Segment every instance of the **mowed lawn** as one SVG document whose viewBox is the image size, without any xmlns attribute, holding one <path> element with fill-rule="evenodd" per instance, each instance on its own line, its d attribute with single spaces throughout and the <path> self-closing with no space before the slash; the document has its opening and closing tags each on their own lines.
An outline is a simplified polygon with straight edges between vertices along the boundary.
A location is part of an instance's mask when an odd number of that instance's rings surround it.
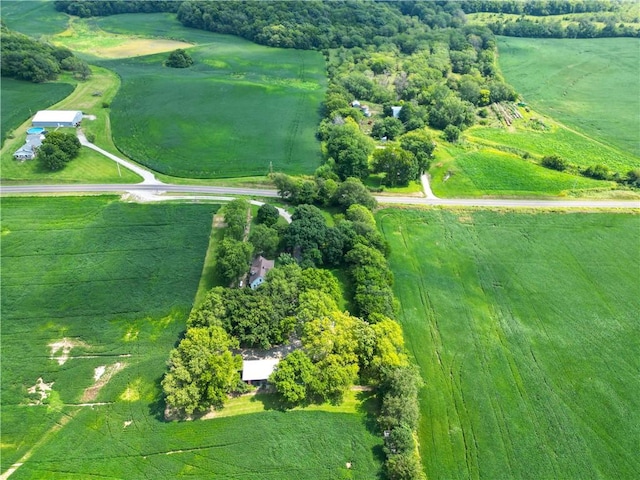
<svg viewBox="0 0 640 480">
<path fill-rule="evenodd" d="M 177 177 L 218 178 L 266 175 L 271 169 L 291 174 L 312 173 L 321 161 L 320 145 L 315 136 L 326 83 L 325 67 L 322 55 L 318 52 L 263 47 L 236 37 L 208 34 L 208 44 L 188 49 L 196 64 L 186 70 L 164 67 L 165 54 L 101 62 L 103 66 L 114 70 L 122 77 L 122 86 L 111 106 L 111 120 L 114 140 L 119 149 L 131 158 L 161 173 Z"/>
<path fill-rule="evenodd" d="M 74 197 L 2 198 L 1 290 L 2 306 L 2 424 L 1 473 L 5 473 L 9 466 L 30 454 L 11 479 L 159 478 L 282 479 L 375 478 L 380 468 L 380 438 L 367 430 L 363 413 L 287 412 L 269 411 L 203 421 L 169 423 L 163 420 L 163 403 L 159 383 L 165 371 L 169 352 L 180 338 L 200 280 L 216 205 L 188 204 L 143 205 L 122 203 L 115 197 Z M 28 391 L 40 379 L 51 388 L 43 405 L 27 405 L 39 396 Z M 64 341 L 72 345 L 63 363 L 62 348 L 53 354 L 51 344 Z M 347 471 L 346 462 L 353 462 L 353 468 Z"/>
<path fill-rule="evenodd" d="M 539 39 L 498 37 L 499 63 L 506 80 L 531 103 L 539 110 L 588 135 L 640 157 L 640 144 L 639 140 L 640 124 L 640 38 L 564 39 Z"/>
<path fill-rule="evenodd" d="M 402 306 L 400 317 L 409 349 L 419 365 L 426 384 L 421 396 L 420 448 L 427 475 L 433 479 L 582 479 L 639 478 L 640 462 L 637 453 L 640 434 L 640 326 L 638 322 L 638 300 L 640 296 L 640 215 L 620 213 L 524 213 L 475 210 L 413 210 L 385 209 L 377 213 L 378 224 L 391 246 L 391 265 L 395 275 L 395 291 Z"/>
</svg>

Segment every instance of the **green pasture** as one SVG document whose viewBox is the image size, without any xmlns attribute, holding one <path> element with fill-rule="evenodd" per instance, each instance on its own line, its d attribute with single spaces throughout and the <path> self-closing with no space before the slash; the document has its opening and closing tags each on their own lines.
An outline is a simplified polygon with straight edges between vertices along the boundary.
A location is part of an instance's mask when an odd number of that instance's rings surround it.
<svg viewBox="0 0 640 480">
<path fill-rule="evenodd" d="M 489 148 L 478 150 L 456 152 L 454 161 L 438 163 L 431 169 L 432 181 L 431 187 L 435 195 L 443 197 L 505 196 L 554 196 L 579 195 L 595 189 L 611 189 L 614 184 L 611 182 L 599 181 L 565 173 L 547 169 L 513 154 Z"/>
<path fill-rule="evenodd" d="M 9 29 L 34 37 L 39 38 L 44 35 L 52 35 L 65 29 L 69 19 L 68 15 L 56 11 L 52 1 L 44 0 L 3 0 L 1 6 L 0 12 L 3 20 Z"/>
<path fill-rule="evenodd" d="M 390 262 L 395 276 L 395 292 L 402 306 L 400 316 L 409 349 L 420 368 L 426 384 L 421 395 L 422 418 L 419 432 L 422 458 L 428 478 L 467 479 L 584 479 L 637 478 L 640 474 L 640 461 L 636 455 L 640 428 L 640 352 L 637 302 L 640 297 L 640 251 L 638 247 L 640 215 L 628 213 L 530 213 L 478 210 L 411 210 L 387 209 L 376 213 L 379 226 L 391 246 Z"/>
<path fill-rule="evenodd" d="M 150 27 L 156 18 L 160 27 L 167 26 L 166 37 L 200 43 L 189 51 L 196 63 L 188 69 L 170 69 L 163 65 L 165 54 L 99 62 L 104 66 L 117 72 L 122 79 L 122 86 L 111 106 L 111 117 L 114 141 L 120 150 L 133 159 L 163 174 L 179 177 L 218 178 L 264 175 L 271 169 L 292 174 L 310 173 L 320 164 L 320 148 L 315 136 L 326 82 L 324 60 L 318 52 L 263 47 L 239 38 L 177 27 L 176 22 L 166 15 L 151 15 L 141 32 L 151 36 L 158 32 Z M 136 24 L 127 23 L 133 15 L 120 15 L 123 24 L 113 30 L 121 34 L 134 29 Z M 106 31 L 110 31 L 117 19 L 98 24 Z"/>
<path fill-rule="evenodd" d="M 215 205 L 193 204 L 129 204 L 105 197 L 3 197 L 1 242 L 2 372 L 2 439 L 1 472 L 30 452 L 30 457 L 12 474 L 11 479 L 150 478 L 238 478 L 275 479 L 296 477 L 312 479 L 375 478 L 380 467 L 380 437 L 367 430 L 363 403 L 348 403 L 349 414 L 320 411 L 278 412 L 268 401 L 258 398 L 253 410 L 261 412 L 189 422 L 164 422 L 160 383 L 169 353 L 179 339 L 200 281 Z M 94 383 L 96 368 L 118 364 L 124 365 L 91 400 L 83 399 L 83 392 Z M 29 406 L 28 389 L 40 378 L 52 388 L 44 405 Z M 64 339 L 75 343 L 64 365 L 51 358 L 50 343 Z M 353 462 L 352 470 L 346 470 L 346 462 Z"/>
<path fill-rule="evenodd" d="M 638 165 L 640 154 L 639 132 L 640 124 L 640 38 L 564 39 L 541 39 L 498 37 L 499 65 L 506 79 L 523 97 L 537 109 L 599 141 L 616 147 L 635 157 L 634 165 Z M 590 161 L 596 155 L 586 155 L 586 161 Z M 574 146 L 572 142 L 565 145 L 568 150 Z M 593 161 L 593 163 L 610 163 L 606 158 L 604 162 Z M 627 159 L 620 161 L 630 166 Z"/>
<path fill-rule="evenodd" d="M 3 77 L 0 84 L 1 99 L 0 104 L 0 137 L 3 144 L 8 133 L 17 128 L 39 110 L 45 109 L 61 100 L 70 94 L 74 87 L 67 83 L 45 83 L 39 84 Z"/>
</svg>

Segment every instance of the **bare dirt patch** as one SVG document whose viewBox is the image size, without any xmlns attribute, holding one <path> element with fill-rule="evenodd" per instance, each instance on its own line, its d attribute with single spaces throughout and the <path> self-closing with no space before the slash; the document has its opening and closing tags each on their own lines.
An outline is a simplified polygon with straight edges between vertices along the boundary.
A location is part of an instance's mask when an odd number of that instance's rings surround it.
<svg viewBox="0 0 640 480">
<path fill-rule="evenodd" d="M 116 373 L 126 367 L 126 363 L 122 362 L 115 362 L 117 363 L 107 366 L 101 366 L 96 368 L 94 372 L 94 384 L 86 389 L 82 395 L 81 402 L 90 402 L 96 399 L 99 392 L 109 381 Z"/>
<path fill-rule="evenodd" d="M 164 39 L 130 39 L 116 46 L 97 48 L 93 53 L 101 57 L 108 58 L 123 58 L 139 56 L 172 51 L 181 48 L 187 48 L 192 46 L 190 43 Z"/>
<path fill-rule="evenodd" d="M 54 382 L 49 383 L 45 383 L 43 379 L 40 377 L 36 380 L 36 384 L 28 389 L 28 393 L 34 395 L 39 395 L 40 398 L 37 398 L 29 403 L 29 405 L 41 405 L 48 397 L 49 393 L 52 389 Z"/>
<path fill-rule="evenodd" d="M 70 357 L 71 350 L 75 347 L 88 347 L 89 345 L 79 340 L 73 340 L 66 337 L 62 339 L 48 344 L 51 350 L 51 354 L 50 358 L 57 361 L 59 365 L 63 365 Z"/>
</svg>

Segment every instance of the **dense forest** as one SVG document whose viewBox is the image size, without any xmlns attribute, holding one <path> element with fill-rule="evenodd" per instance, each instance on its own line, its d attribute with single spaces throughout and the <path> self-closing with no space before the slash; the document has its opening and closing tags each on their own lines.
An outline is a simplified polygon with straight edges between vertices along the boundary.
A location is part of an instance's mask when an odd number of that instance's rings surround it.
<svg viewBox="0 0 640 480">
<path fill-rule="evenodd" d="M 583 38 L 622 36 L 640 36 L 639 30 L 623 23 L 620 15 L 614 15 L 621 11 L 623 2 L 619 0 L 474 0 L 418 2 L 413 1 L 381 2 L 356 0 L 327 2 L 315 1 L 268 2 L 260 1 L 184 1 L 118 0 L 114 1 L 56 0 L 56 10 L 83 17 L 110 15 L 124 13 L 178 12 L 180 21 L 187 26 L 222 33 L 234 34 L 265 45 L 310 49 L 362 46 L 403 33 L 405 41 L 411 43 L 408 30 L 416 19 L 431 29 L 462 26 L 466 23 L 465 14 L 486 12 L 539 17 L 541 21 L 518 18 L 492 22 L 489 26 L 494 33 L 500 35 L 530 37 Z M 567 18 L 544 21 L 549 16 L 607 12 L 613 14 L 594 21 L 584 18 L 574 21 Z"/>
<path fill-rule="evenodd" d="M 2 24 L 0 31 L 1 76 L 8 77 L 39 83 L 56 79 L 59 73 L 63 70 L 73 72 L 76 77 L 83 80 L 91 75 L 90 67 L 84 61 L 73 55 L 71 51 L 63 47 L 58 47 L 32 39 L 25 35 L 10 30 Z"/>
</svg>

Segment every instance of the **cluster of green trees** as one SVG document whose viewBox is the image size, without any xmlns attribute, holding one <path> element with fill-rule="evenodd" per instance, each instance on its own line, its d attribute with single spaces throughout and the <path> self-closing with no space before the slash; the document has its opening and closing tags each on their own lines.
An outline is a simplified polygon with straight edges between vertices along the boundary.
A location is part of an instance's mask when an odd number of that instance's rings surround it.
<svg viewBox="0 0 640 480">
<path fill-rule="evenodd" d="M 380 427 L 385 433 L 384 437 L 385 441 L 384 450 L 387 458 L 385 464 L 386 475 L 389 480 L 425 480 L 426 477 L 422 469 L 417 446 L 416 435 L 420 414 L 418 399 L 418 392 L 422 382 L 417 368 L 411 364 L 410 365 L 392 366 L 384 368 L 378 391 L 378 395 L 381 400 L 381 406 L 378 421 Z"/>
<path fill-rule="evenodd" d="M 54 5 L 56 10 L 80 17 L 103 16 L 126 13 L 176 12 L 181 2 L 174 0 L 162 1 L 164 0 L 127 0 L 99 1 L 55 0 Z"/>
<path fill-rule="evenodd" d="M 25 35 L 11 31 L 2 24 L 0 31 L 1 75 L 7 77 L 39 83 L 56 79 L 62 70 L 72 72 L 78 79 L 85 80 L 91 75 L 91 71 L 87 63 L 77 57 L 69 50 L 63 47 L 57 47 L 30 38 Z"/>
<path fill-rule="evenodd" d="M 282 236 L 282 245 L 284 249 L 295 257 L 304 266 L 321 266 L 334 267 L 343 265 L 349 252 L 358 244 L 364 244 L 386 252 L 389 248 L 376 228 L 369 211 L 365 206 L 355 204 L 348 208 L 345 216 L 339 215 L 333 227 L 326 226 L 326 221 L 321 211 L 316 206 L 303 204 L 297 207 L 293 215 L 291 224 L 287 227 Z M 363 220 L 366 216 L 361 212 L 367 212 L 370 219 Z"/>
<path fill-rule="evenodd" d="M 568 162 L 563 158 L 557 155 L 550 155 L 542 158 L 539 164 L 543 167 L 559 171 L 567 171 L 574 174 L 579 174 L 591 178 L 599 180 L 610 180 L 634 188 L 640 188 L 640 169 L 631 169 L 625 175 L 619 172 L 611 171 L 608 166 L 601 164 L 597 164 L 582 168 Z"/>
<path fill-rule="evenodd" d="M 177 49 L 172 51 L 166 61 L 165 65 L 172 68 L 186 68 L 194 64 L 194 62 L 191 56 L 183 49 Z"/>
<path fill-rule="evenodd" d="M 178 19 L 186 26 L 222 33 L 235 34 L 259 43 L 272 46 L 306 49 L 317 49 L 364 46 L 372 43 L 383 44 L 390 38 L 410 46 L 413 42 L 411 28 L 413 21 L 403 10 L 404 6 L 393 2 L 370 2 L 341 0 L 332 2 L 312 1 L 269 2 L 251 1 L 240 2 L 184 1 L 178 10 Z M 420 4 L 415 9 L 421 11 L 431 27 L 460 26 L 462 12 L 454 2 L 402 2 Z"/>
<path fill-rule="evenodd" d="M 344 211 L 354 204 L 359 204 L 373 210 L 377 203 L 375 199 L 359 178 L 349 177 L 342 181 L 333 172 L 331 168 L 331 161 L 318 169 L 314 177 L 293 177 L 279 173 L 273 175 L 272 179 L 281 198 L 295 205 L 306 204 L 315 204 L 321 206 L 330 206 L 337 207 Z"/>
<path fill-rule="evenodd" d="M 573 22 L 554 20 L 550 21 L 540 20 L 531 20 L 524 18 L 519 18 L 515 20 L 506 19 L 489 23 L 488 27 L 497 35 L 520 37 L 545 38 L 590 38 L 613 37 L 640 37 L 640 28 L 621 23 L 617 23 L 611 18 L 606 19 L 605 26 L 600 26 L 594 22 L 584 18 Z"/>
<path fill-rule="evenodd" d="M 74 133 L 65 133 L 64 132 L 49 132 L 38 149 L 37 158 L 40 165 L 44 170 L 53 171 L 57 171 L 63 169 L 70 161 L 78 156 L 80 152 L 81 145 L 77 137 Z"/>
<path fill-rule="evenodd" d="M 250 205 L 245 199 L 236 199 L 226 204 L 223 208 L 224 219 L 226 226 L 224 230 L 224 237 L 216 249 L 216 266 L 219 277 L 227 284 L 231 284 L 237 282 L 239 278 L 245 274 L 248 270 L 253 252 L 253 248 L 251 244 L 243 241 L 247 227 L 248 216 Z"/>
<path fill-rule="evenodd" d="M 463 0 L 459 2 L 460 8 L 466 13 L 487 12 L 513 14 L 522 14 L 536 16 L 560 15 L 576 13 L 614 11 L 619 9 L 619 1 L 603 0 L 531 0 L 527 1 L 517 0 Z"/>
</svg>

